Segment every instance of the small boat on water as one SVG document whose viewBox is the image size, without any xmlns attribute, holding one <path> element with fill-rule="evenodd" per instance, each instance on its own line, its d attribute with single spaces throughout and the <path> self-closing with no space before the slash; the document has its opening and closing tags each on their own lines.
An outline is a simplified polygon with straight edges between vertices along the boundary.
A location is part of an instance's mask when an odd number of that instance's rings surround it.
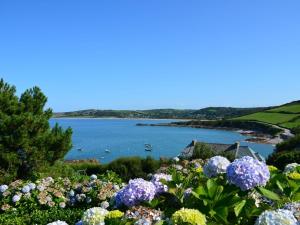
<svg viewBox="0 0 300 225">
<path fill-rule="evenodd" d="M 77 148 L 78 151 L 83 151 L 83 149 L 81 148 Z"/>
<path fill-rule="evenodd" d="M 111 151 L 109 149 L 105 149 L 106 154 L 107 153 L 110 153 Z"/>
<path fill-rule="evenodd" d="M 151 144 L 145 144 L 145 151 L 152 151 L 153 148 Z"/>
</svg>

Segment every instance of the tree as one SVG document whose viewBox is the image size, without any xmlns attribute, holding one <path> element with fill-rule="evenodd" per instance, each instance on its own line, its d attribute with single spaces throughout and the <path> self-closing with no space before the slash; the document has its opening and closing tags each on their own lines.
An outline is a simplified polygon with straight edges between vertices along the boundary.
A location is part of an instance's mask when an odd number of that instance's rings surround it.
<svg viewBox="0 0 300 225">
<path fill-rule="evenodd" d="M 16 88 L 6 83 L 1 78 L 0 83 L 0 175 L 10 179 L 17 178 L 27 178 L 46 167 L 53 165 L 58 159 L 62 159 L 72 146 L 71 141 L 72 132 L 71 128 L 64 130 L 56 124 L 53 128 L 50 128 L 49 121 L 52 115 L 52 110 L 48 109 L 44 110 L 47 98 L 38 87 L 34 87 L 25 91 L 19 98 L 16 95 Z"/>
</svg>

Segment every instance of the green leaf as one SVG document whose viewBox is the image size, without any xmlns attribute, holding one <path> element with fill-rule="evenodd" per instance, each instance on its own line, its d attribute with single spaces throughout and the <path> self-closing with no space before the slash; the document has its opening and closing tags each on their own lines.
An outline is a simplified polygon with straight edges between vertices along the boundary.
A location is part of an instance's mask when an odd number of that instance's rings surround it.
<svg viewBox="0 0 300 225">
<path fill-rule="evenodd" d="M 226 207 L 220 207 L 216 209 L 215 208 L 216 216 L 222 220 L 225 224 L 228 224 L 227 218 L 228 216 L 228 208 Z"/>
<path fill-rule="evenodd" d="M 235 215 L 238 217 L 246 203 L 246 200 L 243 200 L 237 204 L 234 208 Z"/>
<path fill-rule="evenodd" d="M 208 196 L 212 199 L 213 199 L 216 193 L 218 185 L 217 184 L 214 180 L 210 179 L 208 181 L 207 179 L 207 184 Z"/>
<path fill-rule="evenodd" d="M 295 193 L 292 197 L 292 200 L 295 201 L 300 201 L 300 192 Z"/>
<path fill-rule="evenodd" d="M 207 196 L 207 193 L 204 187 L 203 186 L 199 186 L 195 189 L 195 193 L 196 193 L 200 196 Z"/>
<path fill-rule="evenodd" d="M 277 180 L 276 183 L 277 186 L 283 193 L 284 189 L 280 181 Z"/>
<path fill-rule="evenodd" d="M 280 199 L 279 195 L 273 192 L 262 187 L 258 187 L 259 192 L 264 196 L 272 200 L 279 201 Z"/>
</svg>

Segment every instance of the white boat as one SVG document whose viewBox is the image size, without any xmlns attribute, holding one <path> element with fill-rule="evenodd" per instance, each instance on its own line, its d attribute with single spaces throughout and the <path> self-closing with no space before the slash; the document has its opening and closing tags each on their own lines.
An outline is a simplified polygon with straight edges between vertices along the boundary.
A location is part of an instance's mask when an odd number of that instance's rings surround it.
<svg viewBox="0 0 300 225">
<path fill-rule="evenodd" d="M 105 149 L 106 154 L 107 153 L 110 153 L 111 151 L 109 149 Z"/>
</svg>

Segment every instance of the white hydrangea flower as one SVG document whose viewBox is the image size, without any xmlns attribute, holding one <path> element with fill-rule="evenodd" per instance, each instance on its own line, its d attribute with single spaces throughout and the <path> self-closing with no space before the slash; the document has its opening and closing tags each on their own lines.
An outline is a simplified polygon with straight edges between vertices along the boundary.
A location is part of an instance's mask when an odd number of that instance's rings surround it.
<svg viewBox="0 0 300 225">
<path fill-rule="evenodd" d="M 255 225 L 297 225 L 297 221 L 292 212 L 289 210 L 278 209 L 273 211 L 268 210 L 262 213 L 257 219 Z"/>
<path fill-rule="evenodd" d="M 284 173 L 287 174 L 295 171 L 296 168 L 300 166 L 300 164 L 296 163 L 290 163 L 292 164 L 288 164 L 285 166 Z"/>
<path fill-rule="evenodd" d="M 101 201 L 101 208 L 107 209 L 109 207 L 109 203 L 107 201 L 103 201 L 102 203 Z"/>
<path fill-rule="evenodd" d="M 82 220 L 83 225 L 104 225 L 104 221 L 105 217 L 108 213 L 109 212 L 105 209 L 98 207 L 93 207 L 95 208 L 91 208 L 85 211 L 83 215 Z"/>
<path fill-rule="evenodd" d="M 203 173 L 208 177 L 213 177 L 217 176 L 217 175 L 222 173 L 226 173 L 226 170 L 230 163 L 230 162 L 227 158 L 220 156 L 215 156 L 211 158 L 210 158 L 206 164 L 204 165 L 203 169 Z"/>
<path fill-rule="evenodd" d="M 91 181 L 92 180 L 96 180 L 97 179 L 97 175 L 93 174 L 90 176 Z"/>
<path fill-rule="evenodd" d="M 61 221 L 60 220 L 50 223 L 46 224 L 48 225 L 68 225 L 65 221 Z"/>
<path fill-rule="evenodd" d="M 5 192 L 8 188 L 8 186 L 6 185 L 1 185 L 0 187 L 0 191 L 1 193 Z"/>
</svg>

